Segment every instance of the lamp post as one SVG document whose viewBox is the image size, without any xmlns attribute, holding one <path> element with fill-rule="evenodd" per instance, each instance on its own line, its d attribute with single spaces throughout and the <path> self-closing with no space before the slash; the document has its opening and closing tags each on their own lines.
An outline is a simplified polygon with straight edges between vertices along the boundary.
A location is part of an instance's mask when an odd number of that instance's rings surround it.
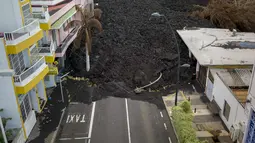
<svg viewBox="0 0 255 143">
<path fill-rule="evenodd" d="M 188 64 L 182 64 L 184 65 L 180 66 L 180 56 L 179 45 L 176 37 L 175 32 L 174 32 L 172 27 L 165 15 L 159 13 L 159 12 L 155 12 L 151 14 L 151 16 L 156 17 L 163 17 L 166 21 L 171 31 L 175 41 L 176 45 L 177 52 L 178 56 L 178 60 L 177 75 L 176 88 L 175 103 L 175 107 L 177 104 L 177 99 L 179 90 L 180 74 L 180 67 L 190 67 L 190 65 Z"/>
</svg>

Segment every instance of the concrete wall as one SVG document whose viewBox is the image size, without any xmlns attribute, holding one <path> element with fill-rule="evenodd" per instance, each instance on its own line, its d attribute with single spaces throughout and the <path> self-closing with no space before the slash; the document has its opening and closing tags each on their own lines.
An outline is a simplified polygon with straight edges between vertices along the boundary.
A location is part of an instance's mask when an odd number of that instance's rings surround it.
<svg viewBox="0 0 255 143">
<path fill-rule="evenodd" d="M 4 87 L 4 89 L 1 89 L 0 92 L 0 108 L 4 109 L 4 111 L 2 112 L 0 112 L 0 116 L 7 118 L 12 118 L 12 120 L 8 121 L 7 124 L 7 128 L 21 128 L 21 123 L 20 114 L 18 110 L 18 107 L 16 97 L 13 86 L 12 77 L 0 77 L 0 87 Z"/>
<path fill-rule="evenodd" d="M 1 9 L 0 16 L 0 31 L 3 32 L 10 32 L 15 30 L 21 27 L 22 27 L 23 23 L 22 20 L 22 16 L 20 7 L 19 2 L 21 0 L 1 0 L 0 11 Z"/>
<path fill-rule="evenodd" d="M 5 45 L 4 47 L 3 39 L 0 39 L 0 58 L 1 56 L 0 61 L 0 70 L 3 69 L 9 69 L 8 62 L 8 60 L 6 56 Z"/>
<path fill-rule="evenodd" d="M 245 121 L 246 122 L 248 118 L 247 117 L 244 112 L 244 107 L 242 107 L 230 90 L 223 82 L 218 75 L 216 75 L 214 80 L 214 84 L 213 95 L 215 100 L 221 109 L 220 114 L 220 116 L 225 124 L 229 130 L 232 125 L 241 121 Z M 230 110 L 229 120 L 227 120 L 223 114 L 224 106 L 224 101 L 226 101 L 229 105 L 231 109 Z"/>
</svg>

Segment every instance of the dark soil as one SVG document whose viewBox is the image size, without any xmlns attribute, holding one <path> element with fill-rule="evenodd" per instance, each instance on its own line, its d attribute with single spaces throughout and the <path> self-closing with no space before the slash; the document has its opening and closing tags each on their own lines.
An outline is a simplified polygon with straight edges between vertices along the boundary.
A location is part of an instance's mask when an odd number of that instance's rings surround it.
<svg viewBox="0 0 255 143">
<path fill-rule="evenodd" d="M 132 89 L 148 84 L 150 81 L 154 81 L 158 77 L 160 72 L 164 73 L 162 77 L 156 84 L 151 87 L 153 89 L 161 88 L 166 85 L 176 84 L 177 56 L 176 44 L 169 24 L 171 25 L 177 37 L 181 54 L 181 64 L 192 64 L 188 56 L 188 50 L 186 46 L 178 36 L 174 30 L 181 29 L 185 26 L 190 27 L 215 27 L 208 21 L 189 16 L 191 10 L 194 4 L 204 3 L 207 1 L 199 0 L 143 0 L 97 0 L 98 3 L 103 12 L 101 20 L 104 30 L 101 34 L 96 34 L 93 38 L 93 44 L 91 56 L 91 70 L 86 73 L 85 54 L 85 50 L 77 50 L 76 52 L 67 51 L 67 65 L 70 65 L 68 70 L 73 70 L 73 76 L 84 76 L 89 78 L 94 83 L 100 86 L 107 84 L 107 83 L 118 82 L 124 83 L 125 87 Z M 181 68 L 181 81 L 183 82 L 191 80 L 192 70 L 193 72 L 195 67 L 189 68 Z M 151 13 L 158 12 L 164 14 L 168 20 L 167 22 L 164 18 L 151 17 Z"/>
</svg>

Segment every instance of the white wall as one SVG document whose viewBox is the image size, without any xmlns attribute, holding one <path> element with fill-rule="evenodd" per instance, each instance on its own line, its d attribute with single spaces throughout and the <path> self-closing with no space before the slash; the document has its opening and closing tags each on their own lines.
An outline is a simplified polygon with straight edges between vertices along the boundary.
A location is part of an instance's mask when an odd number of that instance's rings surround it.
<svg viewBox="0 0 255 143">
<path fill-rule="evenodd" d="M 8 62 L 8 60 L 6 56 L 6 52 L 5 49 L 6 49 L 3 42 L 3 39 L 0 39 L 0 70 L 3 69 L 9 69 Z"/>
<path fill-rule="evenodd" d="M 22 19 L 20 10 L 19 1 L 21 0 L 1 0 L 0 9 L 0 31 L 5 32 L 10 32 L 15 30 L 21 27 L 22 27 Z"/>
<path fill-rule="evenodd" d="M 237 100 L 232 93 L 229 88 L 225 86 L 225 85 L 219 77 L 220 76 L 216 75 L 214 80 L 214 84 L 213 95 L 215 100 L 221 109 L 220 114 L 220 116 L 228 128 L 229 130 L 232 125 L 241 121 L 247 122 L 248 119 L 244 112 L 244 109 Z M 231 107 L 230 112 L 229 119 L 227 122 L 227 120 L 223 114 L 224 106 L 224 101 L 226 101 L 229 105 Z"/>
<path fill-rule="evenodd" d="M 0 108 L 4 109 L 4 111 L 2 112 L 0 112 L 0 116 L 7 118 L 12 118 L 12 120 L 8 121 L 7 124 L 7 128 L 21 128 L 21 125 L 20 114 L 18 111 L 18 107 L 16 99 L 16 96 L 14 92 L 14 89 L 11 77 L 0 77 Z"/>
</svg>

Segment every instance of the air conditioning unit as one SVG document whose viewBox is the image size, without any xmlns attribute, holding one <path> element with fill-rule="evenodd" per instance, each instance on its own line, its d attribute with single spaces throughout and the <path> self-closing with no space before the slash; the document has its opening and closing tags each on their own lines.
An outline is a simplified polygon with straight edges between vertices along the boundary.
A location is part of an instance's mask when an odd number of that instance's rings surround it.
<svg viewBox="0 0 255 143">
<path fill-rule="evenodd" d="M 232 141 L 236 141 L 238 139 L 240 131 L 240 125 L 238 124 L 233 124 L 230 129 L 230 132 Z"/>
</svg>

